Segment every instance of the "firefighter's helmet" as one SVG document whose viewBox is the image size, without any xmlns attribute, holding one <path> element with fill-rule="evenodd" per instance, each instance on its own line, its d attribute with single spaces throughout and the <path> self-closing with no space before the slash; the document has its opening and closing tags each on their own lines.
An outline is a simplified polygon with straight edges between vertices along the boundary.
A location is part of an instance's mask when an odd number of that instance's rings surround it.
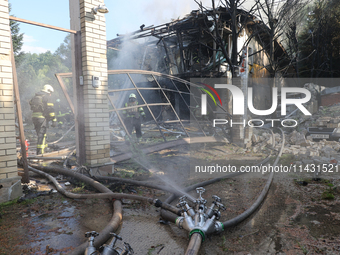
<svg viewBox="0 0 340 255">
<path fill-rule="evenodd" d="M 132 98 L 137 99 L 136 95 L 133 93 L 132 92 L 129 96 L 129 100 L 130 99 Z"/>
<path fill-rule="evenodd" d="M 53 93 L 54 91 L 53 87 L 51 85 L 47 84 L 45 85 L 44 86 L 42 90 L 44 92 L 49 93 Z"/>
</svg>

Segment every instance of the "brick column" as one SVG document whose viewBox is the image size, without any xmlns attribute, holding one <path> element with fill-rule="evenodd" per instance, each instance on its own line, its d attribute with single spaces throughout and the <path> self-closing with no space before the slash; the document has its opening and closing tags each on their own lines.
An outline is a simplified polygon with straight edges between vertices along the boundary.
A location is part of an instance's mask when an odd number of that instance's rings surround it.
<svg viewBox="0 0 340 255">
<path fill-rule="evenodd" d="M 107 98 L 108 82 L 106 48 L 106 31 L 105 14 L 98 13 L 94 15 L 91 13 L 91 9 L 104 2 L 96 0 L 80 0 L 80 18 L 81 28 L 82 60 L 82 69 L 84 81 L 84 116 L 85 130 L 86 162 L 91 166 L 97 164 L 105 163 L 110 161 L 110 145 L 109 122 L 108 102 Z M 93 76 L 99 77 L 100 84 L 98 88 L 93 88 Z"/>
<path fill-rule="evenodd" d="M 0 184 L 3 186 L 0 190 L 0 203 L 6 201 L 13 199 L 21 194 L 21 188 L 20 181 L 21 177 L 18 176 L 17 166 L 16 145 L 15 122 L 15 118 L 13 98 L 13 80 L 12 75 L 11 52 L 9 19 L 8 0 L 0 0 Z M 13 191 L 14 185 L 19 188 L 17 196 Z"/>
</svg>

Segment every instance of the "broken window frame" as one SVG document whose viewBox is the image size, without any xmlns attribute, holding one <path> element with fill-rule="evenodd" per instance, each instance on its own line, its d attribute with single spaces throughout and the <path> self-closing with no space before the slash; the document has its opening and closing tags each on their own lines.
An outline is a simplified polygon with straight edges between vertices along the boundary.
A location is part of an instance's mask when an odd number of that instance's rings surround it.
<svg viewBox="0 0 340 255">
<path fill-rule="evenodd" d="M 109 110 L 109 112 L 115 112 L 121 125 L 128 136 L 131 137 L 128 133 L 122 117 L 119 111 L 126 109 L 141 107 L 147 107 L 164 141 L 167 142 L 166 138 L 163 131 L 164 128 L 159 125 L 162 123 L 179 123 L 187 137 L 191 137 L 189 132 L 186 129 L 183 123 L 185 120 L 180 118 L 173 105 L 165 92 L 166 91 L 173 93 L 177 93 L 183 101 L 193 119 L 201 133 L 206 137 L 208 136 L 202 127 L 199 120 L 196 117 L 192 110 L 192 108 L 187 102 L 183 96 L 183 94 L 189 95 L 193 99 L 195 100 L 195 105 L 199 104 L 198 98 L 195 94 L 191 92 L 191 87 L 197 88 L 202 95 L 204 93 L 199 89 L 201 86 L 171 75 L 151 71 L 139 70 L 108 70 L 108 75 L 126 74 L 129 79 L 134 86 L 131 88 L 118 89 L 108 90 L 107 98 L 113 109 Z M 117 107 L 109 95 L 109 93 L 116 92 L 122 92 L 124 91 L 137 91 L 143 102 L 143 104 L 129 107 Z M 149 106 L 170 106 L 171 111 L 173 112 L 176 118 L 175 120 L 171 120 L 159 122 L 151 110 Z M 166 103 L 147 103 L 141 92 L 144 90 L 160 90 L 166 101 Z M 135 82 L 131 74 L 151 76 L 157 87 L 138 87 Z M 65 87 L 63 79 L 72 77 L 72 73 L 57 73 L 55 75 L 59 83 L 72 110 L 74 112 L 74 107 Z M 164 87 L 162 87 L 156 77 L 170 80 L 175 89 Z M 180 90 L 175 82 L 184 84 L 188 92 Z M 207 107 L 213 112 L 213 108 L 208 101 Z M 224 110 L 219 104 L 218 106 Z"/>
</svg>

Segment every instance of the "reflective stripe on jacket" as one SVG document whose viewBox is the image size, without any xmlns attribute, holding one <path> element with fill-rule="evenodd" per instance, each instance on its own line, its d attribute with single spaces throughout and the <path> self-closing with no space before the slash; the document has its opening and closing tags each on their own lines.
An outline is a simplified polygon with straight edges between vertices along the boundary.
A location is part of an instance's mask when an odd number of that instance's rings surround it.
<svg viewBox="0 0 340 255">
<path fill-rule="evenodd" d="M 144 113 L 143 107 L 133 107 L 135 108 L 131 108 L 124 110 L 123 109 L 123 114 L 126 115 L 127 118 L 132 117 L 139 118 L 141 116 L 145 116 L 145 111 Z M 136 106 L 138 105 L 138 101 L 134 101 L 136 102 L 131 102 L 125 103 L 125 107 L 131 107 Z"/>
<path fill-rule="evenodd" d="M 56 121 L 57 120 L 55 115 L 54 108 L 54 104 L 52 103 L 50 94 L 42 91 L 39 92 L 35 94 L 38 95 L 42 97 L 43 108 L 42 111 L 33 111 L 32 116 L 32 118 L 46 118 L 47 120 L 48 121 L 53 120 L 51 121 Z"/>
</svg>

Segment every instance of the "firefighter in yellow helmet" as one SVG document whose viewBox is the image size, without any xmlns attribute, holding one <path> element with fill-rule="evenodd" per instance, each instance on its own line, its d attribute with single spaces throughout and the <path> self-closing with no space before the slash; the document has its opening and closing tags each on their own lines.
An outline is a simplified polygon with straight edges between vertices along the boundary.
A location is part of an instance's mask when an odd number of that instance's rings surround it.
<svg viewBox="0 0 340 255">
<path fill-rule="evenodd" d="M 138 101 L 136 95 L 132 93 L 129 96 L 128 102 L 126 104 L 125 102 L 125 107 L 133 107 L 128 109 L 123 110 L 123 114 L 125 118 L 124 123 L 126 127 L 129 134 L 131 134 L 133 130 L 134 127 L 136 131 L 136 136 L 138 140 L 142 137 L 141 126 L 142 121 L 141 118 L 145 119 L 146 116 L 143 107 L 134 107 L 138 105 Z"/>
<path fill-rule="evenodd" d="M 47 147 L 46 140 L 46 134 L 48 126 L 48 122 L 52 120 L 52 127 L 55 127 L 57 125 L 57 121 L 54 110 L 54 105 L 51 99 L 51 95 L 54 91 L 53 87 L 47 83 L 40 92 L 36 93 L 34 97 L 29 101 L 30 105 L 32 112 L 33 110 L 32 116 L 32 120 L 38 137 L 37 142 L 37 150 L 36 154 L 38 155 L 44 153 L 44 149 Z"/>
</svg>

